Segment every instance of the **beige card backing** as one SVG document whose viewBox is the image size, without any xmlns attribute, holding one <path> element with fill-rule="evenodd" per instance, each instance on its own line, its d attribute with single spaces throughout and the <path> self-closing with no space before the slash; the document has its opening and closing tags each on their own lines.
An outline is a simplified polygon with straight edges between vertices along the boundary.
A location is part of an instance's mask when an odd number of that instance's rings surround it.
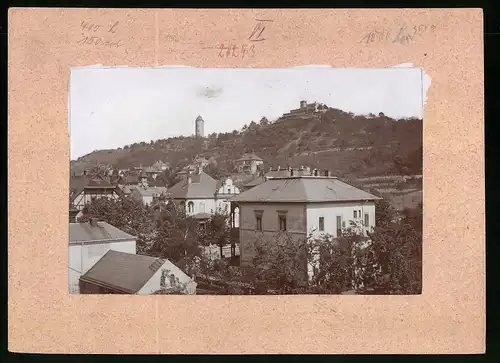
<svg viewBox="0 0 500 363">
<path fill-rule="evenodd" d="M 196 10 L 11 8 L 9 12 L 8 119 L 8 259 L 9 351 L 48 353 L 208 353 L 482 353 L 485 349 L 485 215 L 483 129 L 483 17 L 481 9 L 364 9 L 352 10 L 296 9 Z M 202 296 L 68 295 L 68 183 L 69 177 L 68 88 L 70 67 L 95 65 L 116 66 L 281 67 L 326 64 L 336 67 L 388 67 L 405 62 L 421 68 L 433 79 L 427 94 L 424 121 L 424 271 L 422 296 Z M 248 39 L 257 23 L 256 19 L 269 20 L 261 37 L 266 40 L 253 42 Z"/>
</svg>

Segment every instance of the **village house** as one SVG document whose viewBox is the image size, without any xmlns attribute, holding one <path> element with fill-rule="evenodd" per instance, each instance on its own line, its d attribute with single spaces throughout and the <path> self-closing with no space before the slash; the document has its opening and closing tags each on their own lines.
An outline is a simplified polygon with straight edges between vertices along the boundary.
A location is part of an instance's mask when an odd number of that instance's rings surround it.
<svg viewBox="0 0 500 363">
<path fill-rule="evenodd" d="M 255 252 L 254 245 L 258 238 L 273 241 L 280 232 L 285 232 L 294 240 L 304 239 L 310 236 L 318 237 L 322 235 L 334 238 L 338 237 L 344 229 L 351 226 L 351 222 L 356 225 L 360 233 L 366 235 L 375 225 L 375 201 L 380 198 L 345 183 L 334 177 L 327 171 L 321 173 L 316 169 L 312 175 L 301 175 L 305 170 L 289 169 L 280 170 L 281 176 L 268 177 L 265 182 L 245 191 L 231 199 L 232 209 L 239 206 L 239 226 L 241 266 L 251 265 Z"/>
<path fill-rule="evenodd" d="M 202 171 L 210 162 L 210 160 L 209 160 L 204 157 L 197 155 L 192 163 L 188 165 L 183 168 L 177 173 L 177 177 L 181 179 L 182 180 L 186 180 L 189 175 L 197 172 L 201 167 Z"/>
<path fill-rule="evenodd" d="M 85 294 L 156 294 L 160 292 L 167 292 L 188 294 L 192 295 L 196 294 L 197 283 L 180 269 L 168 260 L 159 258 L 123 252 L 115 250 L 108 250 L 93 266 L 80 277 L 79 282 L 80 293 Z"/>
<path fill-rule="evenodd" d="M 131 189 L 130 195 L 134 198 L 141 201 L 146 205 L 151 205 L 155 199 L 165 195 L 167 191 L 167 187 L 160 187 L 144 186 L 136 186 Z"/>
<path fill-rule="evenodd" d="M 151 167 L 155 170 L 164 171 L 170 168 L 170 164 L 168 162 L 164 162 L 160 160 L 159 160 L 154 163 L 153 163 Z"/>
<path fill-rule="evenodd" d="M 122 190 L 103 178 L 98 176 L 91 179 L 85 177 L 79 178 L 73 178 L 70 182 L 70 216 L 74 215 L 75 219 L 79 217 L 82 213 L 75 213 L 76 209 L 81 212 L 86 204 L 96 199 L 103 198 L 118 199 L 122 194 Z"/>
<path fill-rule="evenodd" d="M 82 223 L 70 223 L 69 234 L 69 287 L 70 293 L 79 293 L 79 278 L 89 270 L 108 250 L 112 250 L 135 254 L 136 252 L 136 237 L 129 234 L 115 227 L 108 223 L 92 219 L 88 222 Z"/>
<path fill-rule="evenodd" d="M 181 206 L 188 216 L 192 216 L 197 219 L 201 223 L 205 223 L 213 215 L 218 211 L 229 211 L 230 207 L 229 199 L 239 193 L 239 189 L 235 186 L 230 178 L 225 179 L 223 182 L 219 182 L 204 172 L 200 166 L 196 172 L 188 174 L 186 179 L 179 182 L 170 189 L 166 194 Z"/>
<path fill-rule="evenodd" d="M 160 160 L 154 163 L 150 166 L 143 169 L 142 172 L 146 174 L 149 179 L 156 180 L 158 176 L 162 174 L 165 170 L 169 169 L 169 164 L 165 163 Z"/>
<path fill-rule="evenodd" d="M 260 166 L 264 163 L 263 159 L 252 153 L 247 153 L 243 155 L 243 156 L 236 160 L 237 171 L 241 173 L 254 175 L 257 174 L 260 169 Z"/>
<path fill-rule="evenodd" d="M 210 215 L 214 214 L 217 208 L 215 194 L 217 185 L 217 181 L 203 171 L 200 166 L 197 171 L 187 175 L 186 179 L 182 180 L 169 189 L 167 195 L 180 205 L 182 209 L 186 211 L 186 215 L 201 219 L 208 219 Z"/>
<path fill-rule="evenodd" d="M 239 188 L 235 186 L 233 180 L 230 178 L 226 178 L 225 180 L 217 184 L 218 187 L 215 195 L 216 201 L 216 206 L 217 210 L 225 214 L 230 214 L 231 221 L 231 225 L 234 229 L 239 227 L 239 209 L 237 208 L 231 211 L 231 198 L 241 193 L 240 192 Z"/>
</svg>

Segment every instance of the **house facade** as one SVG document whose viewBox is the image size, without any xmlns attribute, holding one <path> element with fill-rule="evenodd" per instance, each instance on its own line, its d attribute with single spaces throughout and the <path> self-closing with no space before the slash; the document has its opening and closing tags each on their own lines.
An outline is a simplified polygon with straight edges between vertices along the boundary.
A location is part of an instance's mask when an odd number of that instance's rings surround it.
<svg viewBox="0 0 500 363">
<path fill-rule="evenodd" d="M 218 181 L 206 174 L 200 166 L 196 172 L 188 174 L 185 180 L 181 181 L 168 190 L 166 195 L 174 200 L 185 211 L 186 215 L 191 216 L 199 220 L 200 223 L 204 223 L 213 215 L 218 212 L 231 212 L 231 206 L 230 199 L 240 193 L 239 189 L 234 184 L 232 178 L 227 178 L 223 181 Z M 235 220 L 234 213 L 231 220 Z"/>
<path fill-rule="evenodd" d="M 271 242 L 280 235 L 286 235 L 295 240 L 325 236 L 337 238 L 344 229 L 355 226 L 357 232 L 366 236 L 368 231 L 375 227 L 375 201 L 380 198 L 345 183 L 329 175 L 297 175 L 297 171 L 290 168 L 288 176 L 269 177 L 265 182 L 250 189 L 231 199 L 231 204 L 239 206 L 240 220 L 239 230 L 240 236 L 240 253 L 242 266 L 251 265 L 255 252 L 255 243 L 259 238 Z"/>
<path fill-rule="evenodd" d="M 180 269 L 168 260 L 155 257 L 140 255 L 113 250 L 108 250 L 105 255 L 84 274 L 80 277 L 79 282 L 80 293 L 87 294 L 154 294 L 160 291 L 170 291 L 178 293 L 195 295 L 197 283 Z"/>
<path fill-rule="evenodd" d="M 79 278 L 91 268 L 110 250 L 119 251 L 134 254 L 136 253 L 136 237 L 129 234 L 105 222 L 99 222 L 92 218 L 90 222 L 82 223 L 70 223 L 69 238 L 69 289 L 70 293 L 79 293 Z"/>
<path fill-rule="evenodd" d="M 250 174 L 254 175 L 258 173 L 260 165 L 264 163 L 263 159 L 252 153 L 246 153 L 236 161 L 237 169 L 238 167 L 238 172 L 246 174 Z"/>
<path fill-rule="evenodd" d="M 95 178 L 91 180 L 85 185 L 81 188 L 74 191 L 70 198 L 70 203 L 77 209 L 81 211 L 85 205 L 95 199 L 104 198 L 118 199 L 121 194 L 121 190 L 115 185 L 113 185 L 108 182 L 104 180 Z"/>
<path fill-rule="evenodd" d="M 151 205 L 156 197 L 158 198 L 166 194 L 168 188 L 164 187 L 156 187 L 144 186 L 136 186 L 131 189 L 130 195 L 134 198 L 141 201 L 146 205 Z"/>
</svg>

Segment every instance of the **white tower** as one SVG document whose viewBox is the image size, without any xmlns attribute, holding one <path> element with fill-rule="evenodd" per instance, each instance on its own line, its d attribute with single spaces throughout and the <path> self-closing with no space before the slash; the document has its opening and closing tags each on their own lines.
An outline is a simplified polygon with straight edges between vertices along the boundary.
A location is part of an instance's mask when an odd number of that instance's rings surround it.
<svg viewBox="0 0 500 363">
<path fill-rule="evenodd" d="M 204 121 L 202 117 L 198 115 L 198 116 L 195 121 L 195 136 L 198 138 L 203 138 L 204 136 Z"/>
</svg>

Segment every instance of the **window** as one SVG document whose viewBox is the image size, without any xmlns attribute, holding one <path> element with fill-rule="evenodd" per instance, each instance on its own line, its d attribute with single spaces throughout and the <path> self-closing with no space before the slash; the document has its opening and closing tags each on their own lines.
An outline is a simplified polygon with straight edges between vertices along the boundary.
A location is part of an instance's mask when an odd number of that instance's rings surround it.
<svg viewBox="0 0 500 363">
<path fill-rule="evenodd" d="M 279 225 L 280 231 L 285 231 L 287 230 L 286 223 L 286 216 L 284 215 L 279 215 Z"/>
<path fill-rule="evenodd" d="M 262 217 L 261 215 L 257 215 L 256 218 L 256 230 L 261 231 L 262 231 Z"/>
<path fill-rule="evenodd" d="M 342 226 L 341 228 L 342 222 L 342 218 L 341 216 L 337 216 L 336 219 L 336 229 L 337 237 L 339 237 L 342 233 Z"/>
<path fill-rule="evenodd" d="M 354 210 L 354 215 L 353 216 L 355 220 L 357 217 L 357 210 Z"/>
<path fill-rule="evenodd" d="M 324 217 L 319 217 L 319 231 L 324 231 Z"/>
<path fill-rule="evenodd" d="M 279 230 L 282 231 L 286 231 L 287 229 L 286 217 L 287 211 L 285 210 L 278 210 L 277 213 L 278 213 L 279 223 Z"/>
<path fill-rule="evenodd" d="M 369 214 L 367 213 L 365 213 L 364 218 L 364 223 L 365 227 L 368 227 L 369 225 Z"/>
<path fill-rule="evenodd" d="M 189 213 L 193 213 L 194 211 L 194 204 L 191 200 L 188 204 L 188 211 Z"/>
<path fill-rule="evenodd" d="M 255 213 L 256 221 L 256 230 L 258 231 L 262 231 L 262 217 L 263 211 L 261 210 L 255 210 L 254 213 Z"/>
</svg>

